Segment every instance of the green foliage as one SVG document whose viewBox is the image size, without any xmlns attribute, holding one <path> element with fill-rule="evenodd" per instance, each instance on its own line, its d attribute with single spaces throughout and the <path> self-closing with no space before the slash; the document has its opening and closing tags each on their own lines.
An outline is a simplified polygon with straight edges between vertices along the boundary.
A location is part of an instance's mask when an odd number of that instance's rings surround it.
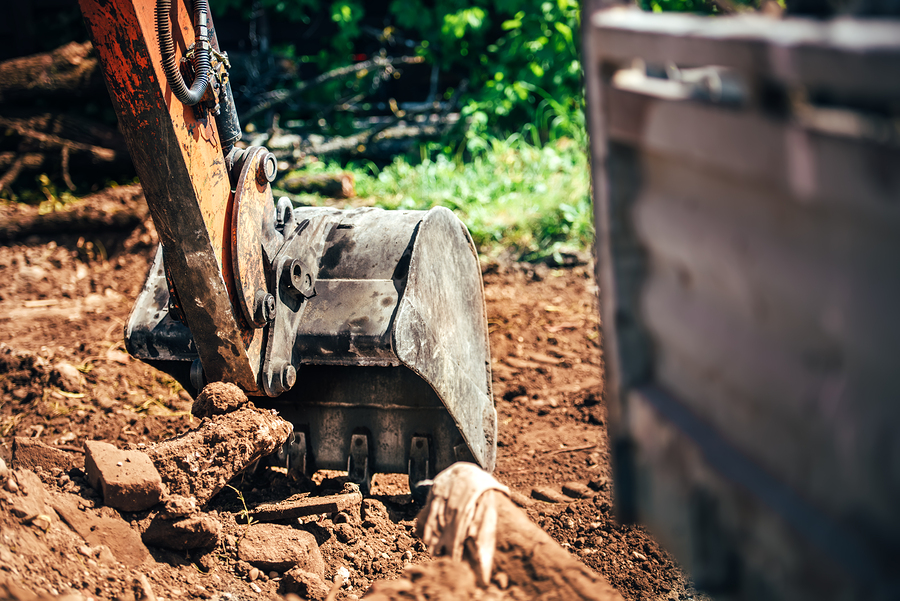
<svg viewBox="0 0 900 601">
<path fill-rule="evenodd" d="M 721 12 L 721 7 L 713 0 L 638 0 L 638 5 L 644 10 L 656 12 L 672 11 L 679 12 L 691 12 L 705 14 L 717 14 Z M 760 0 L 731 0 L 731 4 L 741 6 L 758 7 Z"/>
<path fill-rule="evenodd" d="M 525 134 L 514 134 L 506 139 L 484 138 L 468 160 L 462 161 L 460 153 L 453 154 L 446 152 L 424 153 L 420 161 L 414 163 L 401 156 L 383 170 L 371 165 L 353 166 L 358 196 L 373 199 L 376 206 L 389 209 L 425 209 L 443 205 L 453 210 L 468 227 L 480 252 L 491 256 L 505 249 L 521 260 L 537 261 L 552 257 L 562 263 L 561 253 L 586 250 L 592 242 L 593 235 L 588 162 L 583 132 L 578 138 L 560 137 L 546 144 L 540 144 L 535 129 L 529 128 Z M 312 169 L 316 171 L 337 171 L 342 169 L 340 165 L 318 163 Z M 323 199 L 307 195 L 302 201 L 313 204 L 324 203 Z"/>
<path fill-rule="evenodd" d="M 337 34 L 328 36 L 328 46 L 312 56 L 301 57 L 302 61 L 316 63 L 322 71 L 348 64 L 353 54 L 372 45 L 372 23 L 377 23 L 378 42 L 394 54 L 413 53 L 423 56 L 427 63 L 437 66 L 449 81 L 467 80 L 467 93 L 462 99 L 465 116 L 470 118 L 475 136 L 490 134 L 505 136 L 520 130 L 520 123 L 536 123 L 542 101 L 551 99 L 571 113 L 581 108 L 582 88 L 579 54 L 580 4 L 579 0 L 449 0 L 442 2 L 419 0 L 392 0 L 385 20 L 373 18 L 366 22 L 367 10 L 362 0 L 260 0 L 262 6 L 276 17 L 307 24 L 314 14 L 330 14 Z M 337 82 L 316 90 L 320 101 L 331 102 L 366 91 L 370 83 L 363 75 L 355 80 Z M 213 11 L 242 10 L 249 16 L 251 3 L 247 0 L 212 0 Z M 283 55 L 292 55 L 292 48 L 282 48 Z M 448 99 L 454 90 L 440 90 Z"/>
</svg>

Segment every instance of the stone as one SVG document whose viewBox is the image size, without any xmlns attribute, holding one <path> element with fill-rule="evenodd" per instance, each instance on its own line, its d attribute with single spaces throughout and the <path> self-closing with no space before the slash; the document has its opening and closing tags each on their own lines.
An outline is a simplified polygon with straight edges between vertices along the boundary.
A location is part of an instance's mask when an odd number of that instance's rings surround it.
<svg viewBox="0 0 900 601">
<path fill-rule="evenodd" d="M 325 513 L 330 514 L 347 511 L 359 512 L 362 499 L 358 486 L 351 484 L 354 490 L 351 492 L 334 495 L 312 497 L 302 493 L 276 503 L 270 503 L 258 505 L 249 513 L 257 521 L 276 521 L 287 520 L 299 517 Z"/>
<path fill-rule="evenodd" d="M 531 491 L 531 496 L 535 499 L 550 503 L 567 503 L 573 500 L 554 489 L 547 487 L 536 487 Z"/>
<path fill-rule="evenodd" d="M 35 439 L 22 437 L 15 437 L 13 442 L 12 455 L 12 464 L 14 468 L 21 468 L 33 470 L 37 467 L 50 471 L 54 468 L 66 472 L 72 469 L 75 465 L 74 459 L 70 453 L 50 446 Z"/>
<path fill-rule="evenodd" d="M 246 533 L 238 544 L 238 557 L 265 572 L 272 570 L 283 572 L 298 567 L 305 571 L 314 573 L 323 578 L 325 570 L 325 563 L 314 536 L 308 532 L 281 525 L 271 524 L 253 524 L 248 527 Z"/>
<path fill-rule="evenodd" d="M 0 481 L 4 480 L 9 477 L 10 471 L 5 461 L 0 457 Z"/>
<path fill-rule="evenodd" d="M 330 591 L 330 587 L 320 575 L 303 570 L 302 568 L 296 567 L 284 574 L 279 589 L 279 593 L 283 595 L 294 594 L 311 601 L 325 601 Z"/>
<path fill-rule="evenodd" d="M 510 499 L 518 506 L 526 509 L 534 505 L 534 501 L 530 498 L 519 492 L 514 490 L 510 490 Z"/>
<path fill-rule="evenodd" d="M 586 484 L 578 482 L 568 482 L 563 484 L 562 489 L 563 494 L 576 499 L 586 498 L 594 496 L 595 492 Z"/>
<path fill-rule="evenodd" d="M 353 527 L 348 523 L 341 523 L 336 525 L 334 532 L 339 541 L 346 544 L 354 541 L 356 537 Z"/>
<path fill-rule="evenodd" d="M 249 401 L 246 395 L 235 383 L 213 382 L 204 387 L 193 403 L 191 413 L 200 418 L 229 413 L 240 408 Z"/>
<path fill-rule="evenodd" d="M 128 451 L 120 450 L 108 443 L 97 441 L 86 441 L 84 446 L 85 450 L 85 470 L 92 487 L 102 492 L 104 504 L 125 511 L 133 512 L 147 509 L 160 502 L 164 494 L 161 477 L 150 458 L 143 452 L 135 450 Z"/>
<path fill-rule="evenodd" d="M 163 513 L 170 519 L 192 516 L 198 513 L 199 511 L 196 501 L 193 497 L 186 497 L 179 495 L 171 495 L 166 498 L 163 510 Z"/>
<path fill-rule="evenodd" d="M 176 550 L 186 550 L 212 547 L 217 544 L 221 530 L 221 524 L 208 515 L 202 514 L 170 520 L 164 513 L 151 520 L 148 526 L 141 536 L 145 545 Z"/>
<path fill-rule="evenodd" d="M 72 494 L 53 495 L 52 505 L 61 518 L 92 547 L 105 546 L 116 560 L 130 567 L 137 567 L 151 557 L 137 532 L 117 514 L 113 515 L 100 515 L 97 510 L 79 510 L 80 498 Z"/>
<path fill-rule="evenodd" d="M 80 393 L 84 382 L 83 374 L 73 365 L 66 362 L 57 362 L 53 367 L 58 385 L 65 390 L 72 393 Z"/>
<path fill-rule="evenodd" d="M 606 489 L 609 481 L 608 477 L 598 477 L 591 480 L 588 484 L 589 487 L 595 491 L 600 491 Z"/>
</svg>

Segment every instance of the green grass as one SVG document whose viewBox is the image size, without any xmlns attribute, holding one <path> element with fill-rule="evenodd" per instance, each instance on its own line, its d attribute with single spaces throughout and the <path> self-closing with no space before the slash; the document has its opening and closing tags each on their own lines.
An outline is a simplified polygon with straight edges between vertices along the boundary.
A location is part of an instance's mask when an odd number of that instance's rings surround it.
<svg viewBox="0 0 900 601">
<path fill-rule="evenodd" d="M 414 164 L 401 157 L 381 170 L 371 165 L 349 167 L 356 177 L 356 193 L 360 197 L 373 199 L 375 206 L 391 209 L 427 209 L 437 205 L 451 208 L 468 227 L 481 253 L 492 257 L 506 251 L 521 260 L 538 261 L 552 258 L 561 263 L 563 253 L 588 250 L 593 238 L 589 166 L 584 138 L 560 137 L 546 144 L 516 134 L 506 139 L 479 139 L 479 147 L 468 160 L 462 162 L 458 154 L 437 153 L 435 157 L 424 156 Z M 336 164 L 314 164 L 312 170 L 333 171 L 341 169 Z M 322 198 L 304 197 L 303 202 L 320 205 Z"/>
</svg>

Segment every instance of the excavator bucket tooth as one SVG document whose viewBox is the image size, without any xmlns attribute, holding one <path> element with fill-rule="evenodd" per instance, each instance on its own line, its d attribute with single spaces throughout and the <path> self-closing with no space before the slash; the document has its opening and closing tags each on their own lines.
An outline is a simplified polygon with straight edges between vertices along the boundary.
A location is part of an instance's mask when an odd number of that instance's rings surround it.
<svg viewBox="0 0 900 601">
<path fill-rule="evenodd" d="M 297 377 L 293 387 L 273 398 L 254 398 L 254 403 L 277 409 L 307 440 L 306 469 L 349 470 L 361 481 L 376 473 L 406 473 L 417 482 L 428 479 L 457 460 L 471 461 L 492 472 L 496 456 L 496 418 L 491 389 L 490 355 L 481 276 L 475 247 L 464 225 L 445 207 L 426 211 L 389 211 L 370 209 L 295 208 L 295 223 L 325 219 L 331 222 L 319 261 L 314 294 L 307 302 L 289 354 Z M 155 364 L 185 382 L 189 364 L 197 358 L 188 329 L 168 314 L 168 292 L 160 253 L 132 313 L 126 332 L 128 350 L 136 357 Z M 365 439 L 365 450 L 352 446 Z"/>
</svg>

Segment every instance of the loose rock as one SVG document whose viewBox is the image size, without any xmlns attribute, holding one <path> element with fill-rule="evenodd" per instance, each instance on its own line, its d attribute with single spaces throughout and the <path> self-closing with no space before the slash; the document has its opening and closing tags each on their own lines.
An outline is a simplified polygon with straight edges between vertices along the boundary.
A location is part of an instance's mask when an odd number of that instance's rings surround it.
<svg viewBox="0 0 900 601">
<path fill-rule="evenodd" d="M 13 442 L 12 457 L 12 464 L 14 468 L 22 468 L 32 470 L 37 466 L 48 471 L 55 467 L 66 472 L 74 467 L 74 459 L 70 453 L 55 448 L 34 439 L 21 437 L 15 437 Z"/>
<path fill-rule="evenodd" d="M 551 503 L 567 503 L 572 501 L 572 499 L 555 490 L 548 487 L 535 487 L 531 492 L 532 497 L 540 501 Z"/>
<path fill-rule="evenodd" d="M 285 573 L 280 585 L 279 592 L 284 595 L 293 593 L 311 601 L 324 601 L 328 596 L 330 588 L 320 576 L 297 567 Z"/>
<path fill-rule="evenodd" d="M 105 545 L 117 560 L 131 567 L 137 566 L 150 557 L 139 535 L 120 516 L 98 515 L 95 510 L 80 511 L 78 503 L 80 499 L 72 494 L 53 496 L 52 505 L 61 518 L 90 545 L 94 547 Z"/>
<path fill-rule="evenodd" d="M 153 519 L 142 535 L 142 539 L 147 545 L 178 550 L 213 547 L 218 541 L 221 529 L 220 523 L 208 515 L 199 515 L 173 520 L 169 519 L 163 514 Z"/>
<path fill-rule="evenodd" d="M 204 387 L 194 402 L 191 411 L 193 415 L 201 418 L 224 414 L 237 410 L 249 401 L 246 395 L 235 383 L 213 382 Z"/>
<path fill-rule="evenodd" d="M 139 451 L 123 451 L 107 443 L 96 441 L 86 441 L 85 446 L 85 469 L 89 481 L 94 488 L 102 491 L 105 504 L 124 511 L 140 511 L 151 507 L 159 502 L 163 496 L 162 481 L 160 475 L 147 455 Z"/>
<path fill-rule="evenodd" d="M 520 507 L 524 508 L 528 508 L 534 505 L 534 501 L 530 498 L 519 492 L 514 490 L 510 490 L 510 497 L 514 503 Z"/>
<path fill-rule="evenodd" d="M 73 393 L 77 393 L 81 391 L 84 379 L 80 371 L 72 364 L 65 362 L 60 362 L 54 365 L 54 374 L 60 387 L 69 392 Z"/>
<path fill-rule="evenodd" d="M 577 482 L 567 482 L 562 487 L 563 494 L 576 499 L 585 498 L 593 496 L 595 493 L 590 487 L 583 483 Z"/>
<path fill-rule="evenodd" d="M 271 524 L 258 524 L 249 526 L 246 534 L 238 544 L 238 555 L 240 559 L 247 562 L 264 571 L 274 570 L 282 572 L 298 567 L 305 571 L 324 577 L 325 567 L 324 560 L 313 535 L 308 532 L 281 525 Z"/>
</svg>

